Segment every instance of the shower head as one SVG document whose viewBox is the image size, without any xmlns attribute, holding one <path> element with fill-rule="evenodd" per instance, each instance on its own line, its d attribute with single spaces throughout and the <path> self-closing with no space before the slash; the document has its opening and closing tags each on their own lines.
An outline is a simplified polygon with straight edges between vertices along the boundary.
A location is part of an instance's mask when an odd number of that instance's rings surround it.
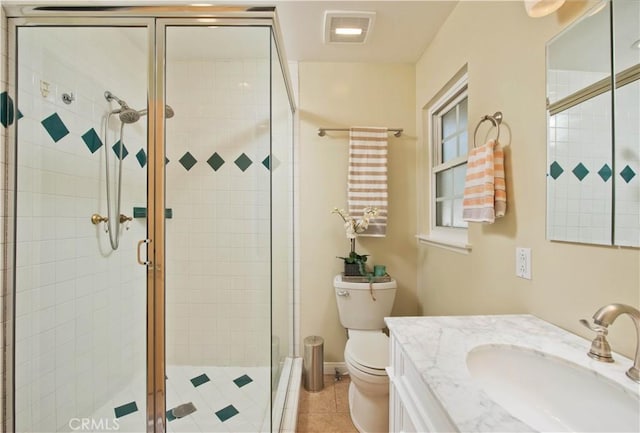
<svg viewBox="0 0 640 433">
<path fill-rule="evenodd" d="M 130 108 L 126 101 L 119 98 L 107 90 L 104 92 L 104 96 L 107 101 L 116 101 L 120 106 L 120 108 L 112 111 L 111 114 L 118 114 L 121 122 L 128 124 L 137 122 L 141 116 L 147 115 L 147 109 L 137 110 Z M 165 105 L 165 118 L 172 118 L 175 114 L 174 110 L 169 105 Z"/>
<path fill-rule="evenodd" d="M 111 114 L 118 114 L 120 121 L 126 124 L 136 123 L 141 117 L 147 115 L 147 109 L 140 110 L 138 111 L 129 107 L 128 107 L 125 102 L 123 108 L 112 111 Z M 175 114 L 174 110 L 169 105 L 165 105 L 165 118 L 172 118 Z"/>
<path fill-rule="evenodd" d="M 123 123 L 128 124 L 134 123 L 138 121 L 141 117 L 140 112 L 137 111 L 128 107 L 120 109 L 118 112 L 119 118 Z"/>
</svg>

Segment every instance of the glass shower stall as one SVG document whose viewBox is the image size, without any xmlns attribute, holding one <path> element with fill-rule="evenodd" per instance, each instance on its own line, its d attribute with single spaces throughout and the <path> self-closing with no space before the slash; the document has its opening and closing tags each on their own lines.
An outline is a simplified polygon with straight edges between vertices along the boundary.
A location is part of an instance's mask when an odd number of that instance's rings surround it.
<svg viewBox="0 0 640 433">
<path fill-rule="evenodd" d="M 14 88 L 15 121 L 10 128 L 11 203 L 15 210 L 8 241 L 13 246 L 14 320 L 12 406 L 15 431 L 246 432 L 278 431 L 281 408 L 275 408 L 276 391 L 290 375 L 283 367 L 293 354 L 293 102 L 274 9 L 169 7 L 23 8 L 9 19 L 9 79 Z"/>
</svg>

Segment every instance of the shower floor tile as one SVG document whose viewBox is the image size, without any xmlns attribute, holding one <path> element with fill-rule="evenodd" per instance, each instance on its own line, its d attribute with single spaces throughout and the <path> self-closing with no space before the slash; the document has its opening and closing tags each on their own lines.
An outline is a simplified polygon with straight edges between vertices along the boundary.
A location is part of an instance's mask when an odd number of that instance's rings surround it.
<svg viewBox="0 0 640 433">
<path fill-rule="evenodd" d="M 270 399 L 270 367 L 219 367 L 197 366 L 167 366 L 167 409 L 192 401 L 198 411 L 167 423 L 167 428 L 169 433 L 192 432 L 218 432 L 237 433 L 260 432 L 265 419 L 269 415 Z M 191 379 L 204 376 L 210 379 L 206 382 L 196 381 L 199 385 L 195 386 Z M 242 376 L 244 385 L 240 388 L 234 381 Z M 245 378 L 251 378 L 250 382 Z"/>
<path fill-rule="evenodd" d="M 171 365 L 166 368 L 166 407 L 168 411 L 182 404 L 191 402 L 196 407 L 196 411 L 181 418 L 167 418 L 167 432 L 172 433 L 203 433 L 207 432 L 242 433 L 256 433 L 261 432 L 270 425 L 270 367 L 223 367 L 201 366 L 177 366 Z M 140 381 L 136 381 L 135 389 L 125 389 L 117 394 L 108 402 L 93 414 L 93 418 L 113 419 L 117 408 L 119 428 L 120 433 L 130 432 L 137 433 L 144 431 L 145 423 L 146 406 L 144 385 Z M 205 375 L 210 379 L 195 386 L 191 379 Z M 244 386 L 238 387 L 234 380 L 246 376 L 252 381 L 243 380 Z M 131 411 L 135 403 L 137 410 Z"/>
</svg>

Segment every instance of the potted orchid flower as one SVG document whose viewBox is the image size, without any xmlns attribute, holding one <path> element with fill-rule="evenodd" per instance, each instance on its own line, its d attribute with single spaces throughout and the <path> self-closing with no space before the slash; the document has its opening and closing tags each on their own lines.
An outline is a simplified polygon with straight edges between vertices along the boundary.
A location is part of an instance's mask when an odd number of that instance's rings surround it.
<svg viewBox="0 0 640 433">
<path fill-rule="evenodd" d="M 366 269 L 367 255 L 360 255 L 355 250 L 355 243 L 357 235 L 362 233 L 368 228 L 370 219 L 377 215 L 378 211 L 376 208 L 368 207 L 365 208 L 361 217 L 356 219 L 343 209 L 334 208 L 332 212 L 337 214 L 342 218 L 347 238 L 350 240 L 350 254 L 346 257 L 337 257 L 344 261 L 345 268 L 344 272 L 345 276 L 363 276 L 367 274 Z"/>
</svg>

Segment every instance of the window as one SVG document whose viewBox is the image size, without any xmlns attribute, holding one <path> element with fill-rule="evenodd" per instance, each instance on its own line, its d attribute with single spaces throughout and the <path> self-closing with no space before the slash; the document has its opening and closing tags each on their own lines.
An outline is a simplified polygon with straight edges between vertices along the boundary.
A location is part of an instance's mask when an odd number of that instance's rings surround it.
<svg viewBox="0 0 640 433">
<path fill-rule="evenodd" d="M 420 235 L 420 239 L 426 242 L 466 250 L 471 249 L 467 243 L 467 231 L 468 223 L 462 219 L 462 204 L 469 146 L 468 127 L 468 105 L 467 78 L 466 73 L 441 92 L 441 96 L 433 103 L 428 106 L 425 120 L 427 124 L 425 129 L 429 135 L 425 138 L 428 143 L 430 156 L 427 170 L 431 180 L 431 187 L 428 200 L 430 211 L 430 232 L 428 236 Z"/>
<path fill-rule="evenodd" d="M 466 170 L 468 147 L 467 116 L 467 94 L 465 85 L 464 90 L 451 99 L 432 115 L 433 135 L 432 141 L 433 151 L 432 177 L 435 188 L 434 200 L 432 204 L 434 211 L 433 227 L 467 228 L 467 223 L 462 218 L 462 203 Z"/>
</svg>

